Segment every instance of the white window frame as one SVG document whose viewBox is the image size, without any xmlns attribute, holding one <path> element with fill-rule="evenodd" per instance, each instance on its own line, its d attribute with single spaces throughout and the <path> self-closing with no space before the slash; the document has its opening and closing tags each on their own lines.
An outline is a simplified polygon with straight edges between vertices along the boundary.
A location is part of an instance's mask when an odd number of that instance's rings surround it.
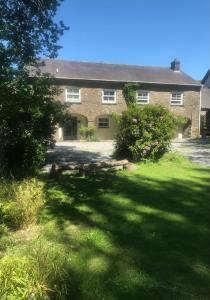
<svg viewBox="0 0 210 300">
<path fill-rule="evenodd" d="M 183 100 L 184 96 L 182 91 L 172 91 L 171 93 L 171 97 L 170 102 L 171 106 L 182 106 L 183 104 Z M 181 95 L 180 99 L 176 97 L 174 98 L 173 99 L 173 94 L 179 94 Z"/>
<path fill-rule="evenodd" d="M 137 101 L 136 99 L 137 104 L 141 105 L 144 104 L 142 105 L 147 104 L 149 104 L 150 98 L 150 92 L 147 90 L 138 90 L 137 93 L 137 99 L 136 97 Z M 147 93 L 147 99 L 139 99 L 140 97 L 139 98 L 139 93 Z"/>
<path fill-rule="evenodd" d="M 99 117 L 98 120 L 98 128 L 100 128 L 105 129 L 110 128 L 110 122 L 109 117 Z M 108 126 L 100 126 L 100 122 L 105 124 L 107 122 L 105 121 L 99 121 L 101 120 L 108 120 L 107 123 Z"/>
<path fill-rule="evenodd" d="M 65 102 L 70 103 L 80 103 L 81 101 L 81 91 L 79 87 L 69 86 L 70 87 L 66 87 L 65 90 Z M 68 97 L 69 93 L 71 95 L 77 95 L 80 97 L 77 99 L 69 99 Z M 74 93 L 72 93 L 68 92 L 68 89 L 78 89 L 79 93 L 78 94 Z"/>
<path fill-rule="evenodd" d="M 116 102 L 116 97 L 117 93 L 116 89 L 103 89 L 102 92 L 102 103 L 107 104 L 115 104 Z M 104 97 L 110 97 L 104 94 L 106 93 L 104 92 L 114 92 L 114 94 L 113 101 L 108 100 L 104 100 Z M 109 96 L 111 97 L 113 96 Z"/>
</svg>

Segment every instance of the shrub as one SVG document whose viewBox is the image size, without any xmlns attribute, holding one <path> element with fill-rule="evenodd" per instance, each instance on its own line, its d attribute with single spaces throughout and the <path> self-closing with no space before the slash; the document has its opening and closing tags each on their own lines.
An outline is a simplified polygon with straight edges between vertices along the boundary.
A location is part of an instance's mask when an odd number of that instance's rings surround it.
<svg viewBox="0 0 210 300">
<path fill-rule="evenodd" d="M 17 229 L 23 228 L 31 224 L 36 222 L 37 217 L 38 213 L 44 202 L 43 186 L 38 180 L 34 179 L 26 180 L 20 182 L 14 181 L 2 181 L 0 184 L 0 205 L 1 223 L 6 223 L 10 227 Z"/>
<path fill-rule="evenodd" d="M 169 110 L 159 105 L 146 105 L 142 107 L 136 105 L 132 105 L 134 106 L 129 106 L 128 110 L 123 113 L 119 123 L 119 132 L 116 141 L 115 154 L 120 157 L 131 159 L 136 161 L 148 159 L 155 160 L 161 157 L 168 149 L 170 145 L 170 139 L 174 136 L 175 122 L 173 115 L 169 111 Z"/>
<path fill-rule="evenodd" d="M 88 126 L 81 126 L 80 129 L 80 133 L 82 137 L 83 138 L 87 140 L 88 141 L 98 141 L 98 139 L 96 135 L 96 127 L 92 125 Z"/>
<path fill-rule="evenodd" d="M 179 115 L 175 117 L 176 130 L 179 132 L 183 133 L 183 132 L 187 127 L 190 123 L 190 119 L 188 117 L 180 115 Z"/>
</svg>

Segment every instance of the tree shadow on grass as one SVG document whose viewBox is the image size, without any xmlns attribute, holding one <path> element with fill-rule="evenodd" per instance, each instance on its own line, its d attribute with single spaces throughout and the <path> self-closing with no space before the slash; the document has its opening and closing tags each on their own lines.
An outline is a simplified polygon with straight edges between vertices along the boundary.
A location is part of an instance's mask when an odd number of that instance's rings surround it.
<svg viewBox="0 0 210 300">
<path fill-rule="evenodd" d="M 209 299 L 210 289 L 210 219 L 209 215 L 210 207 L 210 199 L 209 173 L 201 181 L 172 179 L 166 180 L 159 180 L 141 175 L 137 172 L 131 175 L 104 173 L 86 177 L 63 175 L 56 179 L 47 180 L 46 187 L 48 196 L 52 199 L 48 203 L 45 213 L 45 218 L 54 219 L 58 230 L 54 237 L 57 241 L 57 235 L 71 236 L 69 240 L 64 238 L 63 242 L 74 258 L 71 266 L 70 287 L 73 299 Z M 65 197 L 65 201 L 52 201 L 54 189 L 61 191 Z M 73 225 L 79 230 L 74 233 L 68 228 Z"/>
</svg>

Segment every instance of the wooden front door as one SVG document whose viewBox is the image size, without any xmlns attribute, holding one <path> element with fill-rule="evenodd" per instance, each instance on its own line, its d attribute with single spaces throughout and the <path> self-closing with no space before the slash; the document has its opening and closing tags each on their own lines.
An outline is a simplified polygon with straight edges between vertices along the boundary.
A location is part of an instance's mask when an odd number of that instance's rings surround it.
<svg viewBox="0 0 210 300">
<path fill-rule="evenodd" d="M 64 140 L 76 140 L 77 138 L 77 117 L 71 117 L 66 123 L 64 126 L 63 131 L 63 136 Z"/>
</svg>

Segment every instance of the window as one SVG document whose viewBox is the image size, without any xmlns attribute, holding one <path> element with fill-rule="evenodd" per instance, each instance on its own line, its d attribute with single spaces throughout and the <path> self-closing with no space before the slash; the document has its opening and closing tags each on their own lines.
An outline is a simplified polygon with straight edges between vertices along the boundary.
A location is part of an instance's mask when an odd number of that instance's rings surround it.
<svg viewBox="0 0 210 300">
<path fill-rule="evenodd" d="M 102 96 L 102 103 L 107 103 L 109 104 L 116 103 L 116 90 L 112 89 L 105 89 L 104 91 L 103 89 Z"/>
<path fill-rule="evenodd" d="M 99 118 L 98 121 L 98 127 L 101 128 L 109 128 L 109 118 Z"/>
<path fill-rule="evenodd" d="M 68 102 L 74 103 L 77 102 L 81 102 L 80 95 L 80 89 L 77 87 L 68 87 L 67 89 L 66 87 L 65 94 L 65 101 Z"/>
<path fill-rule="evenodd" d="M 181 92 L 172 92 L 171 95 L 171 105 L 182 105 L 183 103 L 183 93 Z"/>
<path fill-rule="evenodd" d="M 149 93 L 150 92 L 146 91 L 139 90 L 137 93 L 137 104 L 148 104 L 149 102 Z"/>
</svg>

